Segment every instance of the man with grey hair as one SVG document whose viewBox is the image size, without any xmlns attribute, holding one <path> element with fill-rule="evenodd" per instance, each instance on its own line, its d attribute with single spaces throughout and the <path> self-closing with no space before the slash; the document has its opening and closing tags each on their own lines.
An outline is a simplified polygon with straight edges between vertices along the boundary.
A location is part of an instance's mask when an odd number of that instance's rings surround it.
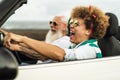
<svg viewBox="0 0 120 80">
<path fill-rule="evenodd" d="M 68 27 L 68 20 L 64 17 L 66 16 L 55 16 L 52 20 L 51 22 L 50 20 L 50 29 L 47 34 L 46 37 L 45 42 L 52 44 L 64 49 L 65 47 L 66 49 L 69 48 L 70 43 L 71 44 L 69 36 L 67 36 L 67 33 L 68 29 L 67 31 Z M 49 59 L 47 60 L 46 60 L 43 62 L 42 63 L 44 63 L 57 62 L 50 59 Z M 38 63 L 40 63 L 42 62 L 39 60 Z"/>
<path fill-rule="evenodd" d="M 66 36 L 67 32 L 67 28 L 68 20 L 64 17 L 66 16 L 56 16 L 52 19 L 53 20 L 49 22 L 50 26 L 50 29 L 47 34 L 45 40 L 45 42 L 50 43 L 51 43 L 56 40 L 64 36 Z"/>
</svg>

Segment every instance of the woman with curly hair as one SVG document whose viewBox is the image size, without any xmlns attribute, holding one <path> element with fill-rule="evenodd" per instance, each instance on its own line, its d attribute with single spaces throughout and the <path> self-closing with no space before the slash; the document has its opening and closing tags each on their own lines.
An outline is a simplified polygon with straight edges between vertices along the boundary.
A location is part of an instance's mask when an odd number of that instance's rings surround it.
<svg viewBox="0 0 120 80">
<path fill-rule="evenodd" d="M 47 59 L 51 59 L 57 61 L 66 61 L 82 59 L 98 58 L 102 57 L 102 54 L 100 49 L 97 43 L 97 40 L 102 38 L 105 35 L 107 27 L 109 26 L 109 17 L 101 10 L 96 7 L 92 6 L 87 7 L 85 6 L 78 6 L 74 8 L 73 9 L 71 14 L 70 27 L 70 41 L 75 44 L 71 46 L 70 45 L 69 49 L 63 49 L 54 45 L 46 43 L 45 42 L 32 39 L 26 36 L 23 36 L 12 33 L 7 32 L 7 33 L 5 32 L 4 45 L 5 43 L 6 47 L 12 50 L 23 51 L 22 47 L 24 47 L 21 44 L 27 45 L 25 47 L 29 48 L 39 53 L 30 55 L 33 56 L 37 57 L 41 55 L 44 60 Z M 4 31 L 2 30 L 0 31 L 4 33 Z M 41 57 L 38 58 L 41 59 Z M 29 54 L 28 52 L 27 54 Z"/>
</svg>

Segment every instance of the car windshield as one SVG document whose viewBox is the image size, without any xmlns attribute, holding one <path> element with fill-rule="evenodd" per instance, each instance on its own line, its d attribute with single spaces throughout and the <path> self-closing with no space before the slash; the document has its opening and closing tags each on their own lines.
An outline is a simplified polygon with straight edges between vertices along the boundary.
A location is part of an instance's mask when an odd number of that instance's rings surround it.
<svg viewBox="0 0 120 80">
<path fill-rule="evenodd" d="M 118 18 L 120 22 L 120 14 L 119 7 L 120 1 L 118 0 L 74 0 L 76 1 L 71 0 L 67 1 L 69 0 L 58 0 L 60 1 L 54 0 L 48 0 L 50 1 L 44 0 L 28 0 L 27 4 L 23 5 L 22 7 L 17 10 L 16 10 L 15 14 L 14 14 L 6 21 L 2 27 L 8 29 L 49 29 L 49 22 L 53 16 L 58 15 L 63 15 L 67 17 L 68 19 L 70 16 L 71 9 L 75 6 L 82 5 L 80 6 L 85 5 L 89 7 L 89 5 L 93 5 L 98 7 L 102 9 L 102 10 L 106 12 L 110 12 L 114 13 Z M 111 6 L 114 4 L 116 6 Z"/>
</svg>

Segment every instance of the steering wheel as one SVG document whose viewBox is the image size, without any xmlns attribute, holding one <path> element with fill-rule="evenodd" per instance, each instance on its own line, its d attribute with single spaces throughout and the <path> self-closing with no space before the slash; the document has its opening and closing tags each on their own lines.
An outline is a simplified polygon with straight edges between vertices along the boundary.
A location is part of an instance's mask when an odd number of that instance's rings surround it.
<svg viewBox="0 0 120 80">
<path fill-rule="evenodd" d="M 8 49 L 11 53 L 12 52 L 16 59 L 19 65 L 20 64 L 21 64 L 22 61 L 21 60 L 19 56 L 17 51 L 13 51 Z M 4 39 L 4 34 L 2 33 L 0 33 L 0 47 L 4 47 L 7 48 L 3 45 Z"/>
</svg>

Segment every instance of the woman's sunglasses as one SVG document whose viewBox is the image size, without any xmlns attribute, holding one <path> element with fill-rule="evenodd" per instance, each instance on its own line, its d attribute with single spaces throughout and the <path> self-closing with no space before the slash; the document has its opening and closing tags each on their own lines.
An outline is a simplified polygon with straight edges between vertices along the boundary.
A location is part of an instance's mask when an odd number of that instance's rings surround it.
<svg viewBox="0 0 120 80">
<path fill-rule="evenodd" d="M 79 25 L 79 24 L 78 20 L 75 20 L 71 19 L 69 23 L 70 25 L 74 25 L 74 27 L 80 26 Z"/>
<path fill-rule="evenodd" d="M 55 22 L 50 21 L 49 24 L 53 24 L 55 26 L 59 25 Z"/>
</svg>

